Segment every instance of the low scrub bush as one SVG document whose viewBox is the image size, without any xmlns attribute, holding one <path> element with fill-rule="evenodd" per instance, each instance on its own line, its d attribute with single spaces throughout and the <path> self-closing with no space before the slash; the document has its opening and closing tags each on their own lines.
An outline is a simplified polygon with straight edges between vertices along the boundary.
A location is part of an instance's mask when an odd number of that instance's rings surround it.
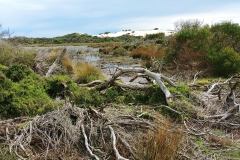
<svg viewBox="0 0 240 160">
<path fill-rule="evenodd" d="M 84 87 L 80 88 L 79 92 L 76 95 L 76 104 L 83 104 L 86 106 L 90 105 L 99 106 L 102 104 L 106 103 L 110 103 L 125 104 L 131 103 L 152 104 L 162 104 L 166 105 L 165 95 L 164 94 L 158 86 L 153 86 L 152 88 L 145 90 L 133 90 L 127 89 L 123 91 L 121 87 L 119 87 L 114 86 L 106 89 L 107 90 L 103 93 L 93 89 L 89 91 L 88 89 Z"/>
<path fill-rule="evenodd" d="M 80 88 L 78 93 L 76 95 L 76 102 L 77 106 L 79 104 L 84 104 L 85 107 L 90 106 L 94 106 L 98 107 L 102 105 L 105 101 L 106 98 L 98 91 L 93 89 L 89 91 L 86 87 L 81 87 L 83 88 Z"/>
<path fill-rule="evenodd" d="M 128 55 L 128 53 L 124 48 L 120 47 L 118 48 L 113 51 L 113 55 L 116 56 L 124 56 Z"/>
<path fill-rule="evenodd" d="M 7 66 L 9 66 L 15 64 L 21 64 L 32 67 L 34 64 L 34 58 L 36 57 L 37 53 L 37 52 L 29 50 L 26 50 L 19 46 L 14 46 L 11 44 L 2 40 L 0 40 L 0 64 Z"/>
<path fill-rule="evenodd" d="M 64 83 L 66 84 L 68 88 L 67 89 L 72 92 L 74 93 L 74 95 L 78 94 L 79 89 L 76 83 L 75 83 L 66 75 L 59 75 L 54 77 L 48 78 L 47 77 L 46 82 L 44 86 L 44 87 L 48 95 L 52 98 L 60 97 L 64 98 L 62 92 L 64 88 L 63 87 L 62 83 Z"/>
<path fill-rule="evenodd" d="M 79 62 L 73 66 L 73 79 L 78 83 L 88 83 L 95 80 L 102 79 L 103 79 L 103 76 L 101 70 L 93 66 L 89 63 L 83 63 Z"/>
<path fill-rule="evenodd" d="M 215 74 L 219 76 L 227 76 L 232 74 L 237 73 L 240 71 L 240 57 L 239 53 L 235 52 L 236 51 L 232 48 L 227 47 L 225 48 L 219 52 L 214 52 L 214 51 L 207 54 L 207 57 L 211 64 Z"/>
<path fill-rule="evenodd" d="M 43 114 L 49 111 L 55 110 L 56 106 L 52 100 L 47 94 L 44 88 L 45 80 L 35 74 L 23 77 L 20 81 L 14 82 L 6 77 L 1 71 L 0 73 L 0 82 L 1 80 L 0 87 L 0 119 L 17 117 L 22 116 L 34 116 L 38 114 Z"/>
<path fill-rule="evenodd" d="M 34 77 L 33 73 L 34 74 L 32 70 L 28 67 L 25 65 L 20 64 L 18 65 L 19 64 L 15 64 L 11 66 L 6 70 L 5 69 L 5 73 L 7 77 L 8 78 L 10 79 L 14 82 L 18 82 L 25 78 L 25 77 L 33 75 Z"/>
</svg>

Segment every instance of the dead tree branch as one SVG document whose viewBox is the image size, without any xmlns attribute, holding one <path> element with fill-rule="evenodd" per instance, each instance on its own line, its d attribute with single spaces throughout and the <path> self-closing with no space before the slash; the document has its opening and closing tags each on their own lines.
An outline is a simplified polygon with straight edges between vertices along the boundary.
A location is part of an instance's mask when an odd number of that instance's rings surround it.
<svg viewBox="0 0 240 160">
<path fill-rule="evenodd" d="M 96 87 L 96 89 L 100 91 L 107 88 L 107 87 L 112 86 L 117 78 L 123 74 L 131 72 L 140 73 L 144 74 L 155 80 L 160 87 L 161 89 L 164 93 L 166 97 L 167 102 L 171 102 L 172 100 L 172 96 L 168 89 L 167 88 L 164 84 L 161 79 L 162 79 L 171 85 L 175 87 L 178 85 L 173 82 L 167 77 L 161 74 L 155 73 L 143 68 L 118 68 L 118 72 L 115 73 L 110 80 L 107 81 Z"/>
<path fill-rule="evenodd" d="M 66 48 L 64 48 L 62 52 L 57 58 L 54 62 L 49 68 L 48 72 L 46 73 L 46 77 L 50 77 L 55 68 L 58 66 L 61 60 L 65 54 L 66 52 Z"/>
</svg>

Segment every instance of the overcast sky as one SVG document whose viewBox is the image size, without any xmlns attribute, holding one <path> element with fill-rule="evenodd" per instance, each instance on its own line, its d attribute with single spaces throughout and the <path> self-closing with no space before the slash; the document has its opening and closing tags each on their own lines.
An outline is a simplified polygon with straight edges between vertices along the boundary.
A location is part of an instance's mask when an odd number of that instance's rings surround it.
<svg viewBox="0 0 240 160">
<path fill-rule="evenodd" d="M 240 0 L 0 0 L 0 23 L 3 29 L 9 29 L 14 32 L 13 36 L 40 37 L 51 37 L 60 36 L 76 32 L 79 33 L 86 33 L 91 35 L 95 35 L 109 31 L 113 33 L 119 31 L 127 29 L 136 30 L 150 30 L 156 28 L 165 30 L 170 29 L 174 29 L 174 22 L 179 20 L 196 19 L 202 20 L 209 25 L 223 21 L 230 21 L 240 24 Z"/>
</svg>

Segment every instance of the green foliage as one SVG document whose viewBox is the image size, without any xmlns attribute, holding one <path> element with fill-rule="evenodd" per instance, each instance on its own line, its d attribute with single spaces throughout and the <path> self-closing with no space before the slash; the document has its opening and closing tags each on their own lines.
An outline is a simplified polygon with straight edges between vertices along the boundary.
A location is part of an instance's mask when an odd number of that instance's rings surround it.
<svg viewBox="0 0 240 160">
<path fill-rule="evenodd" d="M 144 37 L 145 42 L 147 40 L 160 40 L 158 41 L 162 40 L 160 41 L 165 42 L 165 33 L 160 33 L 162 32 L 158 33 L 152 34 L 147 34 L 145 38 Z"/>
<path fill-rule="evenodd" d="M 182 84 L 180 84 L 176 87 L 169 87 L 169 91 L 174 94 L 180 94 L 186 97 L 189 96 L 190 92 L 191 92 L 191 88 L 189 86 Z"/>
<path fill-rule="evenodd" d="M 1 103 L 0 108 L 1 113 L 0 116 L 0 120 L 2 116 L 2 114 L 4 111 L 4 107 L 9 105 L 10 103 L 11 105 L 11 101 L 13 94 L 13 93 L 11 89 L 12 89 L 13 82 L 9 79 L 0 71 L 0 105 Z"/>
<path fill-rule="evenodd" d="M 77 84 L 72 81 L 67 75 L 59 75 L 54 77 L 48 78 L 46 80 L 46 84 L 45 82 L 44 87 L 48 95 L 53 98 L 59 97 L 63 97 L 63 93 L 62 92 L 64 88 L 63 87 L 61 83 L 65 83 L 68 87 L 67 89 L 71 91 L 75 94 L 77 94 L 79 90 Z"/>
<path fill-rule="evenodd" d="M 106 98 L 98 91 L 93 89 L 89 91 L 87 88 L 83 87 L 82 87 L 76 96 L 76 104 L 83 104 L 87 107 L 88 106 L 99 106 L 103 104 Z"/>
<path fill-rule="evenodd" d="M 115 103 L 120 104 L 124 103 L 125 104 L 132 103 L 153 104 L 157 104 L 155 103 L 167 105 L 166 104 L 165 96 L 164 94 L 158 86 L 154 86 L 149 89 L 145 90 L 127 90 L 123 91 L 120 87 L 111 87 L 106 89 L 105 93 L 100 93 L 99 91 L 95 90 L 90 90 L 90 92 L 87 88 L 83 87 L 79 89 L 81 90 L 76 94 L 76 104 L 83 104 L 86 106 L 92 105 L 96 106 L 100 106 L 101 104 L 108 103 Z"/>
<path fill-rule="evenodd" d="M 11 44 L 4 41 L 0 40 L 0 64 L 7 66 L 9 66 L 13 64 L 23 64 L 32 67 L 34 64 L 34 59 L 37 53 L 35 51 L 25 50 L 23 48 L 16 46 L 11 45 Z"/>
<path fill-rule="evenodd" d="M 215 51 L 210 51 L 207 55 L 208 60 L 211 62 L 212 66 L 213 69 L 215 74 L 219 76 L 225 76 L 236 73 L 240 71 L 240 56 L 238 53 L 234 52 L 236 51 L 232 48 L 227 47 L 225 48 L 219 52 Z"/>
<path fill-rule="evenodd" d="M 120 87 L 112 87 L 107 90 L 105 96 L 112 101 L 113 101 L 117 103 L 133 103 L 133 102 L 137 103 L 150 104 L 154 104 L 158 103 L 162 104 L 166 104 L 165 95 L 159 87 L 154 85 L 149 88 L 145 90 L 126 90 L 123 92 Z"/>
<path fill-rule="evenodd" d="M 128 52 L 122 47 L 120 47 L 118 48 L 113 51 L 113 55 L 116 56 L 124 56 L 128 55 Z"/>
<path fill-rule="evenodd" d="M 32 79 L 32 77 L 27 77 L 21 81 L 17 84 L 15 83 L 12 89 L 14 93 L 13 97 L 12 98 L 11 106 L 8 111 L 7 113 L 12 116 L 16 117 L 21 116 L 26 116 L 26 115 L 30 116 L 34 116 L 38 114 L 42 114 L 55 109 L 56 107 L 53 102 L 50 98 L 46 93 L 43 87 L 44 82 L 39 78 L 37 79 Z"/>
<path fill-rule="evenodd" d="M 190 20 L 186 25 L 181 23 L 179 32 L 174 35 L 169 47 L 167 51 L 167 59 L 171 61 L 175 60 L 179 64 L 179 68 L 190 69 L 195 69 L 200 70 L 208 68 L 208 74 L 209 73 L 214 73 L 215 75 L 219 75 L 223 76 L 239 72 L 239 55 L 240 51 L 239 47 L 240 43 L 240 28 L 239 24 L 228 22 L 216 23 L 210 27 L 206 25 L 202 27 L 195 20 L 193 24 Z M 196 22 L 196 26 L 194 27 L 195 22 Z M 213 72 L 209 72 L 210 71 L 215 71 Z"/>
<path fill-rule="evenodd" d="M 44 88 L 45 80 L 40 77 L 37 75 L 33 74 L 26 76 L 22 77 L 22 79 L 16 82 L 14 82 L 9 79 L 1 72 L 0 73 L 0 82 L 1 80 L 0 87 L 0 119 L 6 118 L 10 118 L 22 116 L 34 116 L 38 114 L 42 114 L 52 110 L 56 108 L 55 104 L 53 102 L 49 96 L 47 94 Z"/>
<path fill-rule="evenodd" d="M 172 53 L 171 53 L 173 57 L 177 58 L 178 63 L 182 66 L 188 66 L 190 70 L 191 69 L 196 68 L 196 69 L 200 69 L 206 67 L 206 59 L 205 55 L 209 47 L 209 37 L 211 34 L 208 27 L 207 26 L 203 28 L 194 28 L 186 29 L 182 30 L 179 32 L 174 36 L 175 40 L 175 43 L 172 49 Z"/>
<path fill-rule="evenodd" d="M 162 113 L 163 113 L 173 118 L 178 118 L 176 119 L 182 120 L 182 118 L 187 117 L 194 116 L 195 112 L 193 108 L 193 106 L 189 98 L 189 95 L 191 91 L 191 88 L 186 85 L 182 84 L 179 84 L 178 87 L 168 87 L 169 90 L 174 96 L 173 102 L 169 104 L 169 108 L 170 107 L 179 112 L 182 113 L 182 116 L 177 113 L 174 112 L 168 109 L 164 108 L 161 109 Z"/>
<path fill-rule="evenodd" d="M 5 71 L 6 76 L 14 82 L 18 82 L 25 78 L 26 77 L 34 74 L 32 70 L 28 67 L 22 64 L 15 64 L 11 66 Z"/>
<path fill-rule="evenodd" d="M 9 68 L 5 66 L 0 64 L 0 71 L 4 72 Z"/>
<path fill-rule="evenodd" d="M 213 34 L 214 35 L 211 40 L 212 40 L 212 45 L 213 43 L 214 48 L 219 49 L 215 51 L 219 51 L 223 49 L 222 48 L 230 47 L 234 49 L 238 48 L 240 43 L 240 27 L 238 23 L 226 22 L 220 22 L 222 23 L 217 23 L 211 26 L 211 31 Z M 240 53 L 240 51 L 239 49 L 234 51 Z"/>
</svg>

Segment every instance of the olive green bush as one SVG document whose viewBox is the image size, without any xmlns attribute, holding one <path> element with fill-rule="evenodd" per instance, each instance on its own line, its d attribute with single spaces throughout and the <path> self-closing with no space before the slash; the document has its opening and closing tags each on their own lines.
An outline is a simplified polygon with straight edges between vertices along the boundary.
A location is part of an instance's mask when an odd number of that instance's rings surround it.
<svg viewBox="0 0 240 160">
<path fill-rule="evenodd" d="M 37 53 L 37 52 L 29 50 L 26 50 L 19 46 L 14 46 L 6 41 L 0 40 L 0 64 L 7 66 L 9 66 L 15 64 L 21 64 L 32 67 L 34 64 L 34 58 L 36 57 Z"/>
<path fill-rule="evenodd" d="M 123 47 L 120 47 L 118 48 L 113 51 L 113 55 L 116 56 L 124 56 L 128 55 L 127 49 L 126 51 Z"/>
<path fill-rule="evenodd" d="M 5 71 L 7 73 L 5 73 L 7 77 L 7 78 L 11 79 L 14 82 L 18 82 L 25 78 L 25 77 L 30 76 L 34 74 L 32 70 L 28 67 L 25 65 L 21 64 L 17 65 L 19 64 L 15 64 L 11 66 Z"/>
<path fill-rule="evenodd" d="M 22 116 L 34 116 L 38 114 L 43 114 L 56 108 L 56 106 L 52 100 L 47 94 L 44 87 L 45 81 L 44 79 L 35 74 L 30 74 L 32 75 L 25 76 L 21 79 L 18 79 L 18 81 L 14 82 L 10 79 L 5 76 L 3 72 L 0 71 L 0 119 L 17 117 Z"/>
<path fill-rule="evenodd" d="M 197 25 L 194 23 L 190 23 L 187 21 L 186 27 L 181 21 L 181 26 L 185 26 L 178 31 L 172 38 L 168 47 L 166 50 L 166 54 L 165 58 L 168 62 L 177 63 L 180 69 L 203 70 L 208 71 L 205 73 L 211 73 L 212 75 L 225 76 L 239 72 L 239 65 L 240 61 L 239 57 L 240 49 L 239 50 L 240 42 L 240 28 L 239 24 L 234 23 L 230 22 L 224 22 L 213 24 L 212 26 L 204 25 L 206 26 Z M 194 26 L 189 26 L 192 24 Z"/>
<path fill-rule="evenodd" d="M 58 76 L 47 78 L 46 80 L 46 84 L 45 82 L 44 87 L 45 89 L 47 94 L 52 98 L 61 97 L 63 98 L 63 94 L 62 92 L 64 88 L 63 87 L 62 83 L 66 84 L 67 86 L 67 88 L 66 89 L 74 93 L 74 95 L 77 95 L 79 90 L 79 89 L 76 83 L 73 82 L 69 76 L 65 75 L 56 75 Z"/>
<path fill-rule="evenodd" d="M 240 70 L 240 55 L 237 53 L 236 53 L 234 49 L 229 47 L 225 47 L 227 48 L 224 48 L 220 51 L 219 52 L 213 51 L 208 53 L 207 56 L 208 60 L 211 62 L 212 66 L 212 68 L 215 74 L 219 76 L 225 76 L 230 75 L 236 73 L 238 73 Z"/>
</svg>

